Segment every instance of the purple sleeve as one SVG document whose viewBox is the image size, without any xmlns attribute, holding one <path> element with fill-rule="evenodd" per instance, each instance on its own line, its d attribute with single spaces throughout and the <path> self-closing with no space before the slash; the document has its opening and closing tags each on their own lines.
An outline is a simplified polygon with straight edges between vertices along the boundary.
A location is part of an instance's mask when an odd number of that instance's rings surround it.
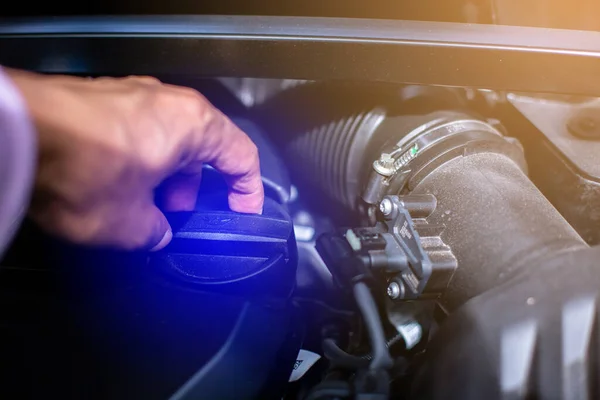
<svg viewBox="0 0 600 400">
<path fill-rule="evenodd" d="M 23 216 L 26 212 L 31 191 L 36 161 L 36 137 L 33 125 L 29 117 L 26 105 L 20 94 L 10 79 L 0 67 L 0 257 L 1 257 L 20 223 Z"/>
</svg>

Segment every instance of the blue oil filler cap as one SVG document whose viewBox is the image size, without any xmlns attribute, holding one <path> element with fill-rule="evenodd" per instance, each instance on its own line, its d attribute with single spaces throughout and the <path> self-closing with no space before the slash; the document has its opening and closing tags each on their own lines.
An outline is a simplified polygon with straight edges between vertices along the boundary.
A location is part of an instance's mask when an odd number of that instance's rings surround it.
<svg viewBox="0 0 600 400">
<path fill-rule="evenodd" d="M 297 253 L 292 220 L 285 206 L 267 197 L 265 201 L 262 215 L 237 213 L 229 210 L 225 193 L 201 195 L 195 211 L 171 213 L 166 214 L 173 230 L 173 240 L 166 248 L 152 256 L 151 265 L 169 277 L 188 285 L 196 285 L 205 290 L 213 290 L 241 295 L 289 296 L 294 286 L 297 260 Z"/>
</svg>

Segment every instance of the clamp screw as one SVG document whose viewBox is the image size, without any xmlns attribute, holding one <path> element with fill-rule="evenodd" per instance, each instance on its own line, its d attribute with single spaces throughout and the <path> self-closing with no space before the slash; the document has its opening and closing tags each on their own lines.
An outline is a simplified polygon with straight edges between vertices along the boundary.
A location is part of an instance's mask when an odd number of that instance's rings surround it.
<svg viewBox="0 0 600 400">
<path fill-rule="evenodd" d="M 381 201 L 380 206 L 380 210 L 384 216 L 388 216 L 392 214 L 393 210 L 393 205 L 391 200 L 387 198 L 385 198 Z"/>
<path fill-rule="evenodd" d="M 401 288 L 398 282 L 394 281 L 390 282 L 387 288 L 387 294 L 390 299 L 394 300 L 399 298 L 401 294 Z"/>
<path fill-rule="evenodd" d="M 391 155 L 387 153 L 383 153 L 379 159 L 373 162 L 373 169 L 379 174 L 385 177 L 391 177 L 395 172 L 394 168 L 394 164 L 395 160 Z"/>
</svg>

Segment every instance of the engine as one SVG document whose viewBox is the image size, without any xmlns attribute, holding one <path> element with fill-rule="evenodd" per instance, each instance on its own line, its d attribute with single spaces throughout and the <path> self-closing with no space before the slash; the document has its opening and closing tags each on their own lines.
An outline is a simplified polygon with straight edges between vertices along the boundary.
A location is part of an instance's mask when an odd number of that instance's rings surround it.
<svg viewBox="0 0 600 400">
<path fill-rule="evenodd" d="M 475 375 L 485 381 L 480 363 L 497 363 L 496 374 L 482 391 L 489 398 L 514 392 L 519 396 L 551 390 L 549 382 L 535 384 L 535 377 L 545 373 L 536 368 L 536 347 L 550 339 L 537 337 L 545 318 L 528 315 L 531 332 L 520 331 L 521 315 L 514 324 L 516 332 L 501 332 L 498 338 L 488 319 L 504 320 L 511 311 L 495 305 L 473 322 L 463 310 L 483 296 L 504 297 L 503 291 L 525 276 L 543 276 L 548 266 L 567 254 L 585 254 L 588 244 L 530 179 L 523 142 L 532 145 L 531 132 L 514 132 L 497 119 L 498 109 L 508 110 L 510 103 L 499 95 L 490 105 L 489 91 L 477 94 L 451 89 L 415 87 L 377 88 L 355 85 L 316 82 L 300 84 L 255 107 L 258 118 L 279 143 L 299 192 L 314 219 L 330 218 L 332 225 L 316 238 L 316 249 L 331 275 L 336 299 L 347 299 L 343 306 L 352 308 L 363 323 L 348 332 L 344 324 L 320 326 L 321 353 L 330 362 L 324 380 L 312 389 L 308 398 L 412 398 L 460 398 L 467 397 Z M 463 326 L 474 323 L 493 338 L 482 350 L 493 351 L 493 355 L 471 358 L 449 379 L 449 368 L 461 359 L 460 352 L 471 352 L 468 334 L 455 343 L 454 333 L 439 329 L 453 322 L 443 322 L 449 314 L 460 321 L 452 329 L 469 330 Z M 544 353 L 544 360 L 569 356 L 570 339 L 563 336 L 563 343 Z M 538 290 L 519 288 L 527 294 L 520 302 L 526 310 L 537 303 Z M 523 360 L 505 355 L 507 346 L 524 346 L 529 353 Z M 501 114 L 511 127 L 527 126 L 514 108 L 512 115 Z M 513 378 L 520 382 L 516 387 L 502 386 Z M 568 289 L 560 288 L 558 297 L 569 296 Z M 566 364 L 556 369 L 565 375 Z M 313 291 L 310 297 L 316 299 L 321 293 Z M 557 328 L 550 336 L 556 341 Z M 546 163 L 558 162 L 547 157 Z"/>
<path fill-rule="evenodd" d="M 152 255 L 83 249 L 49 238 L 26 223 L 3 264 L 1 284 L 4 304 L 17 304 L 19 315 L 4 312 L 2 322 L 14 328 L 6 335 L 2 349 L 10 361 L 8 390 L 26 386 L 28 396 L 68 394 L 74 398 L 269 399 L 356 399 L 527 398 L 563 392 L 564 397 L 593 398 L 598 392 L 592 355 L 597 350 L 596 293 L 600 276 L 595 270 L 598 214 L 590 211 L 600 200 L 594 175 L 584 172 L 576 149 L 597 144 L 581 114 L 591 106 L 565 98 L 530 97 L 494 91 L 407 85 L 223 78 L 197 81 L 173 81 L 199 89 L 246 131 L 259 148 L 266 198 L 263 215 L 238 215 L 226 209 L 224 180 L 207 165 L 196 211 L 168 215 L 175 235 L 167 249 Z M 548 124 L 541 114 L 561 110 L 573 118 Z M 570 145 L 565 152 L 552 141 L 568 137 Z"/>
</svg>

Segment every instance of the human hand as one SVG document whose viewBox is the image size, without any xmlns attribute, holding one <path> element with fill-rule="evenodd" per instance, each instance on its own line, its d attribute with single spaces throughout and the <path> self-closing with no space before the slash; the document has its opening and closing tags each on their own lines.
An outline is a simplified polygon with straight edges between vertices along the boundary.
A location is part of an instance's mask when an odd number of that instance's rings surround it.
<svg viewBox="0 0 600 400">
<path fill-rule="evenodd" d="M 63 76 L 46 76 L 11 70 L 7 72 L 23 95 L 38 133 L 39 161 L 30 215 L 45 230 L 79 244 L 119 247 L 125 249 L 160 249 L 167 245 L 172 236 L 168 221 L 154 203 L 154 191 L 160 184 L 164 189 L 163 208 L 168 211 L 186 211 L 194 208 L 201 179 L 202 163 L 208 163 L 224 175 L 229 186 L 228 204 L 232 210 L 245 213 L 261 213 L 264 197 L 256 146 L 242 131 L 195 90 L 164 84 L 151 77 L 105 78 L 91 79 Z"/>
</svg>

